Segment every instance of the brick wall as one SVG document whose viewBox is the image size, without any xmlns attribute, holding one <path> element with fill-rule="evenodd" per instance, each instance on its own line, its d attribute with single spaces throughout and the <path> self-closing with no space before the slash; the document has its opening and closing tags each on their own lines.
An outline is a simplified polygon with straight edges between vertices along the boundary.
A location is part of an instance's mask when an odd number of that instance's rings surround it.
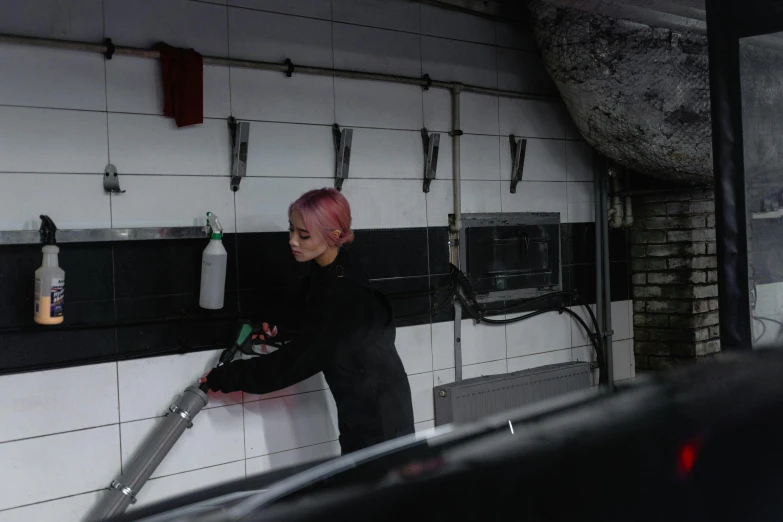
<svg viewBox="0 0 783 522">
<path fill-rule="evenodd" d="M 635 333 L 634 348 L 637 370 L 655 370 L 664 369 L 716 353 L 720 350 L 718 307 L 717 264 L 715 234 L 714 197 L 711 190 L 681 188 L 681 190 L 633 198 L 635 221 L 632 236 L 632 278 L 634 306 L 633 324 Z"/>
</svg>

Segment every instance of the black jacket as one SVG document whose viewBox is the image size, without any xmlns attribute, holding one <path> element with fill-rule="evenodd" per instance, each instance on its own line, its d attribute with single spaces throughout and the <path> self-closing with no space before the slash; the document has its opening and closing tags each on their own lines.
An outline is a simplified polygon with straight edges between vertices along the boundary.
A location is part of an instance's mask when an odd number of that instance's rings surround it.
<svg viewBox="0 0 783 522">
<path fill-rule="evenodd" d="M 396 350 L 392 308 L 384 295 L 369 288 L 367 277 L 353 254 L 347 248 L 342 248 L 332 265 L 321 267 L 313 262 L 310 276 L 306 281 L 300 311 L 296 316 L 300 319 L 292 341 L 277 351 L 248 360 L 235 361 L 211 371 L 207 381 L 211 389 L 228 393 L 239 390 L 256 394 L 267 393 L 287 387 L 323 371 L 337 405 L 341 449 L 344 454 L 414 432 L 410 386 L 405 371 Z"/>
</svg>

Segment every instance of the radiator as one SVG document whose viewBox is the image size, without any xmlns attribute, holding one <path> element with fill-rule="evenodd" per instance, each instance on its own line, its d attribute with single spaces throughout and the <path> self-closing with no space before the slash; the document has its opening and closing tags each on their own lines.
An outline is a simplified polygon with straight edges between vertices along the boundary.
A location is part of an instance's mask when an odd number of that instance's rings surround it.
<svg viewBox="0 0 783 522">
<path fill-rule="evenodd" d="M 434 387 L 435 426 L 453 423 L 464 423 L 474 421 L 487 416 L 567 393 L 590 388 L 590 371 L 588 362 L 570 362 L 539 367 L 511 373 L 479 377 Z"/>
</svg>

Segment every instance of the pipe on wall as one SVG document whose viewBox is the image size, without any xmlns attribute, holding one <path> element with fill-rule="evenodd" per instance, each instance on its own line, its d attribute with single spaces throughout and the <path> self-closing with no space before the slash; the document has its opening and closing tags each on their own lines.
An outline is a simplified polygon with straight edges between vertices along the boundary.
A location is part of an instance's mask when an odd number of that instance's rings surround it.
<svg viewBox="0 0 783 522">
<path fill-rule="evenodd" d="M 452 113 L 452 159 L 453 181 L 453 202 L 454 210 L 450 230 L 450 253 L 451 263 L 455 266 L 460 267 L 460 234 L 462 227 L 461 196 L 461 175 L 460 164 L 461 152 L 460 148 L 461 142 L 461 117 L 460 94 L 462 90 L 462 84 L 457 84 L 451 89 Z M 454 299 L 455 314 L 454 321 L 454 348 L 455 370 L 455 382 L 462 381 L 461 323 L 462 317 L 462 308 L 459 300 Z"/>
<path fill-rule="evenodd" d="M 274 71 L 286 73 L 315 75 L 413 85 L 427 89 L 431 87 L 452 90 L 456 88 L 463 91 L 514 98 L 550 101 L 561 99 L 556 96 L 535 95 L 514 91 L 503 90 L 431 79 L 428 75 L 416 77 L 320 67 L 304 65 L 236 59 L 208 56 L 203 56 L 203 65 L 210 65 Z M 97 44 L 89 42 L 71 41 L 6 34 L 0 34 L 0 44 L 12 44 L 74 51 L 99 53 L 106 55 L 110 48 L 104 43 Z M 161 54 L 157 50 L 120 46 L 111 45 L 112 54 L 152 59 L 159 59 Z"/>
</svg>

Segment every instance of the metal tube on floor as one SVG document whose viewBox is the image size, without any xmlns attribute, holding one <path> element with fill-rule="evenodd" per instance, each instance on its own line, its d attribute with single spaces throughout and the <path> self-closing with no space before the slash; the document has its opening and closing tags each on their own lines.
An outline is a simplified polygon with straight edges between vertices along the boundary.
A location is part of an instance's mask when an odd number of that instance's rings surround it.
<svg viewBox="0 0 783 522">
<path fill-rule="evenodd" d="M 187 387 L 177 402 L 170 407 L 169 412 L 156 426 L 143 445 L 133 456 L 128 464 L 124 466 L 125 470 L 117 480 L 113 481 L 87 520 L 94 521 L 102 521 L 121 514 L 127 509 L 129 505 L 136 502 L 136 497 L 144 485 L 179 439 L 185 430 L 193 426 L 193 419 L 208 404 L 208 398 L 205 392 L 195 386 Z"/>
</svg>

